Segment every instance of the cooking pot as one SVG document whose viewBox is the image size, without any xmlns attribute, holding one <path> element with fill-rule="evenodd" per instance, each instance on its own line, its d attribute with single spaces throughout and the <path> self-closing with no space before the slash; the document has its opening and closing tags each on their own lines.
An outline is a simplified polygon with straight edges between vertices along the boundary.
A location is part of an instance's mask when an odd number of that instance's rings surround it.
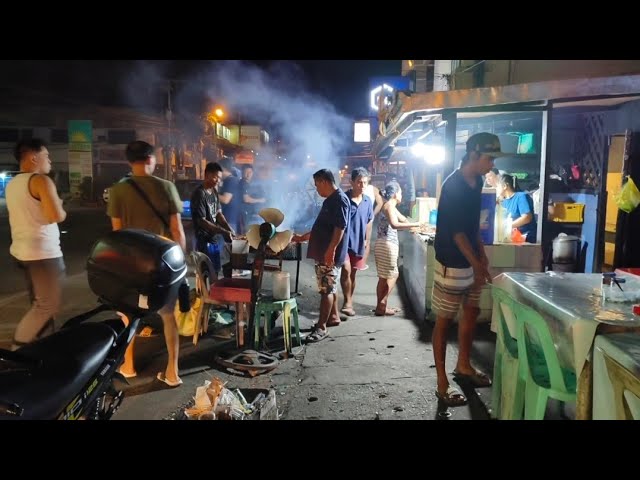
<svg viewBox="0 0 640 480">
<path fill-rule="evenodd" d="M 580 246 L 581 241 L 579 237 L 568 235 L 561 233 L 553 240 L 552 255 L 552 259 L 553 263 L 559 263 L 570 264 L 578 262 Z"/>
</svg>

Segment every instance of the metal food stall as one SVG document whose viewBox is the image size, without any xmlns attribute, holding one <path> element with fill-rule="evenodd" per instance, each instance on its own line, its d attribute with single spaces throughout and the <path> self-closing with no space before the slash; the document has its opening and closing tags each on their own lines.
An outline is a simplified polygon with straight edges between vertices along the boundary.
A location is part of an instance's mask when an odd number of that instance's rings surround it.
<svg viewBox="0 0 640 480">
<path fill-rule="evenodd" d="M 640 103 L 640 75 L 551 81 L 497 87 L 409 94 L 396 91 L 380 117 L 379 133 L 372 150 L 375 159 L 398 165 L 401 161 L 414 172 L 417 191 L 425 191 L 437 205 L 441 183 L 458 165 L 464 153 L 466 140 L 473 134 L 483 131 L 494 133 L 500 138 L 502 150 L 511 155 L 496 160 L 496 168 L 516 177 L 521 189 L 534 197 L 534 208 L 537 221 L 537 243 L 511 243 L 499 214 L 490 212 L 484 239 L 492 275 L 510 272 L 540 272 L 552 268 L 552 247 L 554 238 L 563 233 L 580 239 L 580 247 L 570 271 L 595 272 L 602 268 L 604 253 L 604 215 L 607 194 L 606 137 L 620 130 L 621 118 L 611 112 L 627 104 Z M 432 243 L 435 233 L 435 224 L 420 233 L 400 232 L 403 277 L 410 301 L 419 318 L 429 318 L 434 255 Z M 491 319 L 491 298 L 487 287 L 481 298 L 481 321 Z M 428 220 L 432 209 L 419 207 L 426 201 L 418 197 L 412 216 L 420 221 Z M 416 144 L 421 144 L 421 153 L 416 153 Z M 568 172 L 569 181 L 559 172 Z"/>
</svg>

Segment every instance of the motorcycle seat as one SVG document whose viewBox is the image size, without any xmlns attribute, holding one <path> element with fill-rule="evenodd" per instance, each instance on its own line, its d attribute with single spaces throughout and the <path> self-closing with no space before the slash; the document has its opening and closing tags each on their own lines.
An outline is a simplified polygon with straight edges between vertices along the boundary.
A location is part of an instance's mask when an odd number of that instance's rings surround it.
<svg viewBox="0 0 640 480">
<path fill-rule="evenodd" d="M 17 350 L 20 355 L 40 362 L 39 366 L 22 368 L 18 366 L 8 370 L 0 370 L 0 397 L 3 401 L 17 404 L 25 410 L 21 417 L 10 417 L 0 416 L 0 418 L 31 419 L 56 419 L 74 397 L 82 393 L 82 389 L 96 373 L 106 358 L 117 336 L 113 328 L 104 323 L 86 323 L 59 331 L 51 335 L 24 346 Z"/>
</svg>

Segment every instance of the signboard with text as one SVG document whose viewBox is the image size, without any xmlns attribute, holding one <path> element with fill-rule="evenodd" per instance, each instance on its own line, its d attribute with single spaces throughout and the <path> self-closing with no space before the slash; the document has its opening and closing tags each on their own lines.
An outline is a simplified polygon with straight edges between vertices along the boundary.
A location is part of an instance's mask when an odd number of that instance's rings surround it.
<svg viewBox="0 0 640 480">
<path fill-rule="evenodd" d="M 85 177 L 93 178 L 92 139 L 92 122 L 88 120 L 69 120 L 68 125 L 69 151 L 68 156 L 70 191 L 74 197 L 81 197 L 81 185 Z"/>
</svg>

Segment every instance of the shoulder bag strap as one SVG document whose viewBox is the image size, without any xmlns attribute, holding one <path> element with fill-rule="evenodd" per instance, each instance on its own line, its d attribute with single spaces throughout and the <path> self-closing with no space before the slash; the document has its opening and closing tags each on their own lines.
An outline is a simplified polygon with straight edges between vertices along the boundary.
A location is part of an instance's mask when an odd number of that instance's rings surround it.
<svg viewBox="0 0 640 480">
<path fill-rule="evenodd" d="M 130 184 L 138 193 L 149 206 L 157 216 L 162 222 L 166 228 L 170 231 L 170 226 L 169 224 L 163 215 L 161 215 L 151 202 L 149 198 L 146 194 L 134 180 L 130 178 L 126 180 L 126 183 Z"/>
</svg>

